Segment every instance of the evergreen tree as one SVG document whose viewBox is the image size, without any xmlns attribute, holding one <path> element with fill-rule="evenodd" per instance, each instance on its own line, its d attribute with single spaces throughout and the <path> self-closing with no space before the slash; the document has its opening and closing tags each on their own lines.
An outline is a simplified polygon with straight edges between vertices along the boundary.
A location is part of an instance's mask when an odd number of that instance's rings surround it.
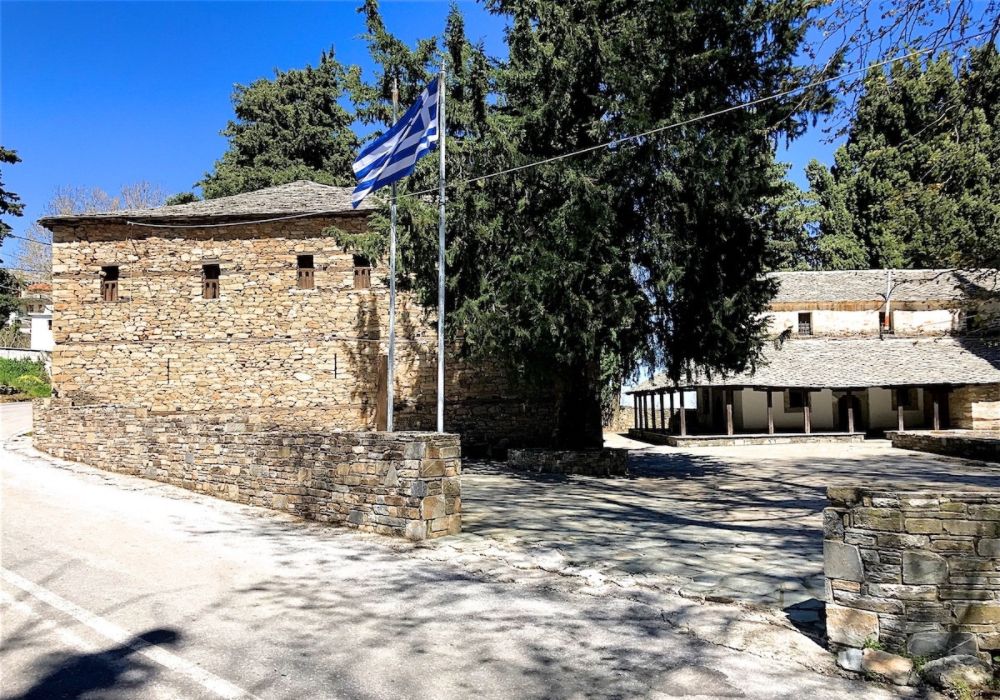
<svg viewBox="0 0 1000 700">
<path fill-rule="evenodd" d="M 17 310 L 19 293 L 23 285 L 21 281 L 14 272 L 6 269 L 0 269 L 0 327 L 6 324 L 11 312 Z M 8 190 L 0 178 L 0 216 L 12 216 L 19 217 L 23 215 L 23 203 L 18 195 Z M 0 146 L 0 162 L 11 166 L 22 161 L 15 151 Z M 11 226 L 0 218 L 0 243 L 12 230 Z"/>
<path fill-rule="evenodd" d="M 601 388 L 634 372 L 640 362 L 663 367 L 677 380 L 696 365 L 720 372 L 741 370 L 754 360 L 762 342 L 763 325 L 756 319 L 773 290 L 760 276 L 773 254 L 768 239 L 785 187 L 775 175 L 774 138 L 800 134 L 808 112 L 829 107 L 828 94 L 815 90 L 605 149 L 600 144 L 711 112 L 808 82 L 812 75 L 793 66 L 812 4 L 801 0 L 730 0 L 709 4 L 675 0 L 639 4 L 620 0 L 583 0 L 573 3 L 540 3 L 534 0 L 491 0 L 488 8 L 509 18 L 509 60 L 493 64 L 461 35 L 460 15 L 453 9 L 443 46 L 448 69 L 448 274 L 449 328 L 460 329 L 467 352 L 507 360 L 525 376 L 553 384 L 558 396 L 557 444 L 576 447 L 601 444 Z M 382 106 L 375 119 L 386 124 L 387 77 L 398 71 L 419 82 L 402 93 L 413 98 L 433 72 L 433 50 L 422 44 L 412 53 L 390 38 L 379 21 L 376 1 L 365 3 L 373 56 L 383 69 L 379 80 L 367 90 Z M 406 197 L 401 202 L 401 244 L 408 269 L 429 301 L 435 288 L 436 215 L 432 198 Z M 404 186 L 403 192 L 434 190 L 437 165 L 428 157 Z M 464 180 L 580 150 L 585 153 L 476 182 Z"/>
<path fill-rule="evenodd" d="M 357 151 L 358 141 L 351 129 L 353 115 L 341 103 L 346 91 L 347 71 L 335 58 L 332 51 L 322 53 L 318 66 L 286 71 L 275 71 L 274 79 L 260 79 L 248 85 L 237 85 L 232 99 L 236 118 L 221 133 L 229 139 L 228 150 L 198 185 L 206 198 L 225 196 L 304 179 L 330 184 L 348 185 L 353 183 L 352 163 Z"/>
<path fill-rule="evenodd" d="M 850 125 L 846 144 L 836 151 L 834 166 L 828 170 L 814 161 L 808 169 L 812 197 L 817 200 L 818 262 L 823 268 L 940 267 L 959 265 L 996 266 L 1000 259 L 1000 199 L 997 194 L 1000 182 L 1000 54 L 992 44 L 972 51 L 968 60 L 957 66 L 946 52 L 924 63 L 914 60 L 896 62 L 889 70 L 873 69 L 866 78 L 864 91 Z"/>
</svg>

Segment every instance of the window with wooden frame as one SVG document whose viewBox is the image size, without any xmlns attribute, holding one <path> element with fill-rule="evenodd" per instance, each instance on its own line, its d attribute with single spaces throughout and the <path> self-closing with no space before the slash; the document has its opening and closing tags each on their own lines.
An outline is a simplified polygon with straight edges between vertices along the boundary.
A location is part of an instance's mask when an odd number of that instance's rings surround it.
<svg viewBox="0 0 1000 700">
<path fill-rule="evenodd" d="M 917 408 L 917 395 L 916 388 L 897 388 L 892 390 L 892 410 L 897 410 L 900 406 L 904 409 L 913 409 Z"/>
<path fill-rule="evenodd" d="M 205 264 L 203 267 L 203 299 L 218 299 L 220 295 L 219 283 L 220 279 L 220 266 L 217 264 Z"/>
<path fill-rule="evenodd" d="M 118 266 L 105 266 L 101 268 L 101 293 L 103 302 L 114 302 L 118 300 L 118 284 L 120 271 Z"/>
<path fill-rule="evenodd" d="M 366 257 L 358 255 L 354 255 L 354 289 L 366 289 L 371 287 L 371 263 Z"/>
<path fill-rule="evenodd" d="M 797 389 L 790 389 L 785 391 L 784 396 L 784 406 L 785 412 L 802 412 L 808 401 L 808 391 Z"/>
<path fill-rule="evenodd" d="M 297 255 L 297 286 L 301 289 L 314 289 L 314 259 L 313 255 Z"/>
<path fill-rule="evenodd" d="M 808 312 L 797 313 L 797 319 L 798 335 L 812 335 L 812 314 Z"/>
</svg>

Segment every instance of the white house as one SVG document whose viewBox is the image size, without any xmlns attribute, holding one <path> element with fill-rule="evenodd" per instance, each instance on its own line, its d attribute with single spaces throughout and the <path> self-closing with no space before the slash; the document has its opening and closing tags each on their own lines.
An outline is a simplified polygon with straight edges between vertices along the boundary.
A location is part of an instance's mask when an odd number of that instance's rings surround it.
<svg viewBox="0 0 1000 700">
<path fill-rule="evenodd" d="M 995 340 L 987 338 L 983 326 L 997 314 L 996 288 L 1000 271 L 994 270 L 877 270 L 774 273 L 779 288 L 767 311 L 773 336 L 755 369 L 727 377 L 698 371 L 678 383 L 659 375 L 629 392 L 634 394 L 636 430 L 650 432 L 713 435 L 796 433 L 865 433 L 914 428 L 1000 429 L 1000 348 Z M 697 390 L 697 408 L 668 405 L 672 390 Z"/>
</svg>

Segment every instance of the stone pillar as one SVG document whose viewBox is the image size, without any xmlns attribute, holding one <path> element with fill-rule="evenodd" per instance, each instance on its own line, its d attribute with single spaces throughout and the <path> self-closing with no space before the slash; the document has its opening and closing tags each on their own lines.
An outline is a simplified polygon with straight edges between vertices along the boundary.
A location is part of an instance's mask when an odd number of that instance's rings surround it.
<svg viewBox="0 0 1000 700">
<path fill-rule="evenodd" d="M 766 392 L 767 394 L 767 425 L 768 434 L 774 434 L 774 424 L 773 401 L 773 390 L 769 388 Z"/>
</svg>

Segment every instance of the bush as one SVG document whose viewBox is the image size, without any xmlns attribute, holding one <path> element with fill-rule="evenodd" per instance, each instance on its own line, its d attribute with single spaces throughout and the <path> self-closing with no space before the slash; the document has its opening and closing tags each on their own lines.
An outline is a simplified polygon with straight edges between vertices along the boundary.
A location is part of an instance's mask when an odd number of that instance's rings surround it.
<svg viewBox="0 0 1000 700">
<path fill-rule="evenodd" d="M 4 358 L 0 358 L 0 385 L 11 387 L 30 398 L 46 397 L 51 395 L 51 387 L 44 363 L 27 360 L 16 360 Z"/>
</svg>

